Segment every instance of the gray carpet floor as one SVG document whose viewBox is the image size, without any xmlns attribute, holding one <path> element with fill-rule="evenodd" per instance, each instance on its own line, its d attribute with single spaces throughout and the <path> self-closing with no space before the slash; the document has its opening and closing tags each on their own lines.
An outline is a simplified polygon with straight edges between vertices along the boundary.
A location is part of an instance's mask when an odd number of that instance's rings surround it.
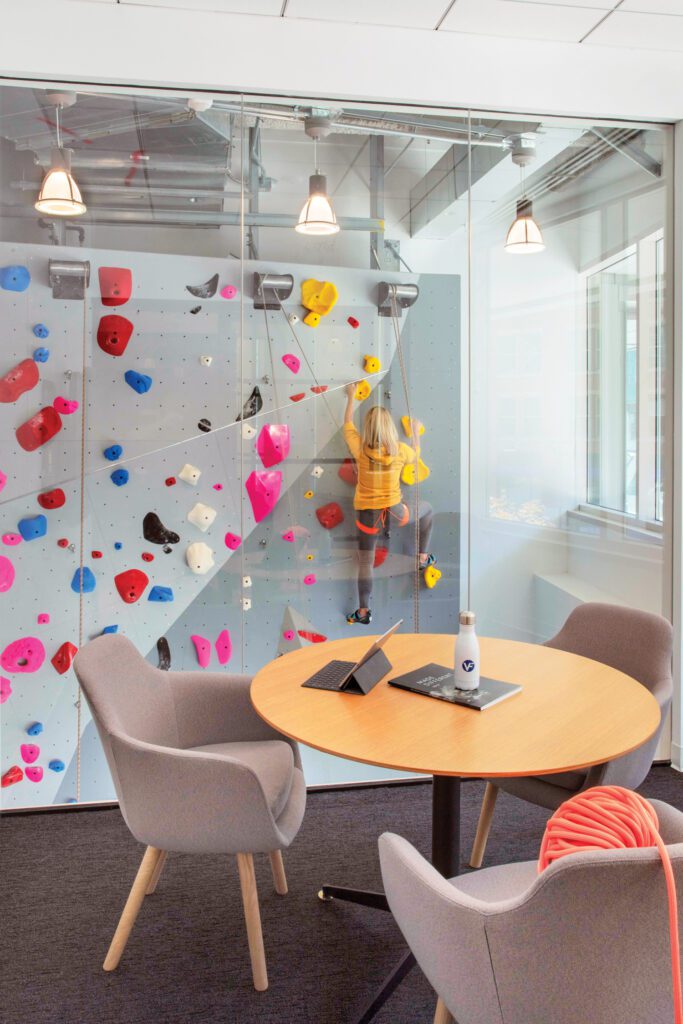
<svg viewBox="0 0 683 1024">
<path fill-rule="evenodd" d="M 1 917 L 3 938 L 0 977 L 0 1019 L 6 1024 L 344 1024 L 353 1021 L 406 947 L 389 914 L 337 902 L 325 905 L 315 897 L 322 881 L 377 889 L 380 885 L 376 838 L 384 830 L 399 832 L 428 855 L 431 812 L 431 785 L 423 784 L 310 793 L 302 832 L 285 858 L 290 891 L 285 899 L 273 893 L 267 857 L 258 858 L 257 872 L 270 983 L 267 993 L 253 991 L 234 859 L 171 855 L 155 895 L 146 899 L 118 971 L 104 974 L 101 963 L 141 857 L 142 848 L 131 838 L 117 809 L 6 816 L 2 823 Z M 486 864 L 501 863 L 536 858 L 547 814 L 502 793 L 497 805 Z M 376 1018 L 377 1024 L 431 1024 L 435 999 L 423 975 L 416 967 Z M 682 776 L 668 768 L 655 767 L 640 791 L 683 808 Z M 469 852 L 484 785 L 474 781 L 463 785 L 462 851 Z"/>
</svg>

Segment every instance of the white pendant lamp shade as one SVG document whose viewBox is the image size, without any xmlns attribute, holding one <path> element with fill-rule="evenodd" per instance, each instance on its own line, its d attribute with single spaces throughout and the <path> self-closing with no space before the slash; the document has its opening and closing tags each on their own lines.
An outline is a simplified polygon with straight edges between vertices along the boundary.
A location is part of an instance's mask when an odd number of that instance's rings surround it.
<svg viewBox="0 0 683 1024">
<path fill-rule="evenodd" d="M 328 196 L 325 175 L 315 173 L 309 177 L 309 197 L 303 207 L 295 230 L 300 233 L 310 235 L 329 235 L 337 233 L 340 229 Z"/>
<path fill-rule="evenodd" d="M 508 230 L 505 242 L 505 248 L 508 253 L 517 254 L 531 254 L 543 251 L 545 246 L 540 228 L 533 217 L 532 204 L 529 199 L 524 198 L 518 201 L 516 218 Z"/>
<path fill-rule="evenodd" d="M 67 149 L 53 149 L 51 166 L 44 179 L 34 208 L 41 213 L 51 216 L 73 217 L 81 215 L 86 212 L 86 206 L 83 200 L 78 186 L 71 172 L 71 151 Z"/>
</svg>

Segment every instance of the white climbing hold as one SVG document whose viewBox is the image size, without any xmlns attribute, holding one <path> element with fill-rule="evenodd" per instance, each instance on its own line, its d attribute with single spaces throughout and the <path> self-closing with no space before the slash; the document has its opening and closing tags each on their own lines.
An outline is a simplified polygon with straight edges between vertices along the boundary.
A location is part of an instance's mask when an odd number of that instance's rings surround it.
<svg viewBox="0 0 683 1024">
<path fill-rule="evenodd" d="M 311 472 L 311 476 L 318 478 L 322 476 L 324 471 L 323 467 L 319 465 L 315 465 Z"/>
<path fill-rule="evenodd" d="M 200 364 L 205 367 L 209 367 L 212 363 L 212 355 L 201 355 L 199 359 Z"/>
<path fill-rule="evenodd" d="M 300 319 L 297 314 L 291 313 L 288 317 L 289 324 L 293 326 L 300 322 Z"/>
<path fill-rule="evenodd" d="M 195 574 L 202 575 L 206 574 L 214 565 L 213 551 L 209 546 L 202 542 L 194 542 L 188 546 L 186 553 L 186 560 L 189 567 Z"/>
<path fill-rule="evenodd" d="M 243 587 L 247 588 L 252 586 L 252 580 L 250 576 L 246 575 L 242 577 L 242 583 Z"/>
<path fill-rule="evenodd" d="M 201 475 L 201 470 L 190 464 L 185 464 L 177 475 L 181 479 L 191 485 L 196 486 Z"/>
<path fill-rule="evenodd" d="M 242 435 L 243 439 L 248 440 L 252 439 L 256 434 L 256 429 L 249 424 L 244 422 L 242 429 Z"/>
<path fill-rule="evenodd" d="M 190 511 L 187 516 L 187 520 L 204 532 L 213 524 L 217 514 L 216 510 L 202 503 L 197 502 Z"/>
<path fill-rule="evenodd" d="M 243 611 L 247 611 L 251 609 L 252 603 L 250 598 L 242 598 L 241 602 Z"/>
</svg>

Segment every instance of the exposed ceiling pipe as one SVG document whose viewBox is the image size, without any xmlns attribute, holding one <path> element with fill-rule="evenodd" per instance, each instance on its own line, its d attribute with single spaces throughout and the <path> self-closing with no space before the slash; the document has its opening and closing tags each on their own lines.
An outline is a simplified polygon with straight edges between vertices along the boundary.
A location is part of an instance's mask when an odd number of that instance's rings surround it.
<svg viewBox="0 0 683 1024">
<path fill-rule="evenodd" d="M 225 171 L 225 166 L 223 162 L 210 162 L 206 160 L 179 160 L 171 155 L 157 153 L 143 156 L 140 163 L 144 165 L 148 171 L 156 173 L 175 173 L 223 175 Z M 130 170 L 134 164 L 129 155 L 123 155 L 107 152 L 96 155 L 86 150 L 75 150 L 73 154 L 72 166 L 77 169 Z"/>
<path fill-rule="evenodd" d="M 123 118 L 107 124 L 96 123 L 91 126 L 87 123 L 69 126 L 81 136 L 91 140 L 112 137 L 118 135 L 135 132 L 138 126 L 146 130 L 174 127 L 196 121 L 196 114 L 192 111 L 183 110 L 165 115 L 161 114 L 141 114 L 138 121 L 131 117 Z M 31 135 L 23 136 L 15 140 L 15 146 L 17 150 L 43 150 L 53 145 L 53 133 L 44 131 Z"/>
<path fill-rule="evenodd" d="M 194 210 L 165 210 L 143 211 L 90 207 L 84 222 L 96 225 L 104 223 L 132 223 L 144 225 L 165 224 L 175 224 L 187 226 L 246 226 L 280 228 L 290 229 L 295 227 L 299 217 L 295 214 L 245 213 L 243 217 L 237 212 Z M 348 231 L 381 231 L 382 223 L 378 218 L 340 217 L 338 221 L 342 229 Z M 5 205 L 2 209 L 7 216 L 30 216 L 33 211 L 27 207 L 9 207 Z"/>
<path fill-rule="evenodd" d="M 203 188 L 188 188 L 161 186 L 153 185 L 151 190 L 155 198 L 177 198 L 184 199 L 190 202 L 195 199 L 218 200 L 239 200 L 243 194 L 248 197 L 249 192 L 233 191 L 227 191 Z M 106 184 L 99 181 L 84 185 L 84 190 L 88 195 L 99 194 L 104 195 L 125 196 L 131 199 L 139 197 L 146 199 L 150 190 L 144 185 L 137 186 L 133 185 L 129 186 L 118 184 Z M 11 188 L 21 191 L 35 191 L 36 187 L 35 182 L 21 181 L 11 181 Z"/>
</svg>

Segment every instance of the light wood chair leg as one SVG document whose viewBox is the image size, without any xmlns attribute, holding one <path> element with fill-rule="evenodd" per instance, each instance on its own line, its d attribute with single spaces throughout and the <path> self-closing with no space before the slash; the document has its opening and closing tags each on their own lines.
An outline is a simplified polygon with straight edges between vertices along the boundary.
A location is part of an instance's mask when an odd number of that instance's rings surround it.
<svg viewBox="0 0 683 1024">
<path fill-rule="evenodd" d="M 253 857 L 251 853 L 237 853 L 237 860 L 251 962 L 254 986 L 257 991 L 265 991 L 268 987 L 267 972 L 255 875 Z"/>
<path fill-rule="evenodd" d="M 481 868 L 485 852 L 493 814 L 499 790 L 494 784 L 487 782 L 475 838 L 469 863 L 471 868 Z"/>
<path fill-rule="evenodd" d="M 288 893 L 288 888 L 284 865 L 281 850 L 276 850 L 269 854 L 270 862 L 276 894 L 284 896 Z"/>
<path fill-rule="evenodd" d="M 433 1024 L 456 1024 L 453 1017 L 443 1001 L 439 997 L 437 1004 Z"/>
<path fill-rule="evenodd" d="M 113 971 L 118 966 L 134 924 L 153 876 L 162 851 L 149 845 L 146 850 L 131 889 L 103 964 L 104 971 Z"/>
<path fill-rule="evenodd" d="M 166 862 L 167 856 L 167 851 L 161 851 L 161 853 L 151 878 L 150 882 L 146 891 L 146 895 L 150 895 L 154 893 Z"/>
</svg>

